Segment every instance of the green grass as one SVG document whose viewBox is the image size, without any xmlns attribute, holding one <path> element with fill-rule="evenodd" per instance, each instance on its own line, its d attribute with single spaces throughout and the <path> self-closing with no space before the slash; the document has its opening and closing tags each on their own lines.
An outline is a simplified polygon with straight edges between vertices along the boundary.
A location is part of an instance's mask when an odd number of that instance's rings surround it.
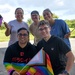
<svg viewBox="0 0 75 75">
<path fill-rule="evenodd" d="M 4 30 L 0 30 L 0 42 L 9 41 L 9 35 L 8 37 L 6 36 L 5 35 L 5 30 L 3 29 Z"/>
<path fill-rule="evenodd" d="M 75 29 L 74 28 L 70 28 L 70 29 L 72 32 L 71 32 L 71 36 L 70 37 L 75 38 Z M 73 29 L 74 29 L 74 30 Z M 73 30 L 73 31 L 72 30 Z"/>
<path fill-rule="evenodd" d="M 0 28 L 0 42 L 4 42 L 9 41 L 10 36 L 6 37 L 8 36 L 5 36 L 5 29 L 3 29 L 1 30 Z M 70 38 L 71 36 L 71 38 L 75 38 L 75 29 L 71 34 Z M 34 39 L 33 35 L 30 34 L 30 40 L 33 40 Z M 70 28 L 71 32 L 73 29 L 74 28 Z"/>
</svg>

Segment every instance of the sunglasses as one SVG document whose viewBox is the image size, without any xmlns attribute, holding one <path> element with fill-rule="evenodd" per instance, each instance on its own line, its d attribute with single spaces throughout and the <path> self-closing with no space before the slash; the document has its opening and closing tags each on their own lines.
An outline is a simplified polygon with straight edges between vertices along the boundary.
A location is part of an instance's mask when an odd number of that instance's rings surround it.
<svg viewBox="0 0 75 75">
<path fill-rule="evenodd" d="M 22 34 L 20 33 L 17 35 L 22 36 L 28 36 L 28 34 Z"/>
<path fill-rule="evenodd" d="M 47 26 L 43 28 L 39 28 L 39 31 L 47 30 L 49 27 Z"/>
</svg>

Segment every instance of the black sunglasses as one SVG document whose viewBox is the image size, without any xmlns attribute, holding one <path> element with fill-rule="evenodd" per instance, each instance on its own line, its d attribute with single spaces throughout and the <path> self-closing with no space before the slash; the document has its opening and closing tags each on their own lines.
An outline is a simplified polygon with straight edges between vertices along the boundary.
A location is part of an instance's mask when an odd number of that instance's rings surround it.
<svg viewBox="0 0 75 75">
<path fill-rule="evenodd" d="M 17 35 L 22 36 L 28 36 L 28 34 L 22 34 L 20 33 Z"/>
</svg>

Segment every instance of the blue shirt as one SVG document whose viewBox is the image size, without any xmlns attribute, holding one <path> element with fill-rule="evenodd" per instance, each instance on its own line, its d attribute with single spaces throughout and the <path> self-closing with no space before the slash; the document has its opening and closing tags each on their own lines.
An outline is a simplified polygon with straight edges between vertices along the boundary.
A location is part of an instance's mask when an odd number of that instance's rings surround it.
<svg viewBox="0 0 75 75">
<path fill-rule="evenodd" d="M 66 34 L 70 32 L 69 28 L 65 21 L 64 21 L 60 19 L 55 19 L 55 23 L 51 26 L 51 32 L 50 30 L 51 35 L 54 35 L 60 37 L 62 39 L 63 39 L 64 42 L 70 47 L 71 47 L 70 44 L 69 38 L 64 38 L 65 34 Z"/>
</svg>

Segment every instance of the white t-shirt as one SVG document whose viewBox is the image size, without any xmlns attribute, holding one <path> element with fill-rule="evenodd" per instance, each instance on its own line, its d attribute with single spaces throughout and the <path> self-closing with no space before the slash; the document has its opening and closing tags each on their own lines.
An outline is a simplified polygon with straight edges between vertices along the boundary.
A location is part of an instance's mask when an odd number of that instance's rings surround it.
<svg viewBox="0 0 75 75">
<path fill-rule="evenodd" d="M 17 35 L 17 30 L 22 27 L 25 27 L 28 31 L 29 29 L 27 23 L 26 24 L 23 20 L 21 23 L 16 20 L 13 20 L 8 23 L 8 24 L 10 28 L 11 31 L 10 34 L 11 32 L 10 36 L 9 45 L 10 45 L 16 42 L 17 40 L 18 42 Z"/>
</svg>

